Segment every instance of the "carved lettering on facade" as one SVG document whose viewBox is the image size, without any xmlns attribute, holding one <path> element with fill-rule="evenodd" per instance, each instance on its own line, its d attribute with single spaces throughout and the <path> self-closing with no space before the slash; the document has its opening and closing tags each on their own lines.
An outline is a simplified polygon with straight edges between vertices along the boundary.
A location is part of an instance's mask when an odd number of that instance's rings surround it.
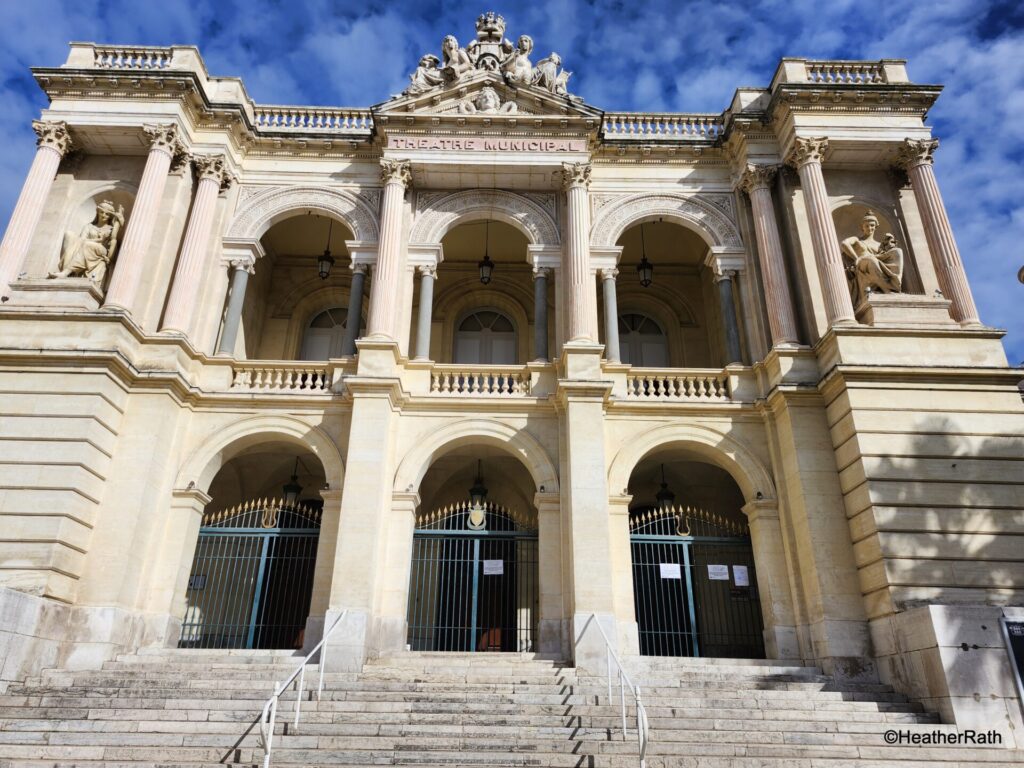
<svg viewBox="0 0 1024 768">
<path fill-rule="evenodd" d="M 583 139 L 558 139 L 550 138 L 528 139 L 477 137 L 414 137 L 390 135 L 388 139 L 387 148 L 399 150 L 454 151 L 490 151 L 515 153 L 560 152 L 587 152 L 587 142 Z"/>
</svg>

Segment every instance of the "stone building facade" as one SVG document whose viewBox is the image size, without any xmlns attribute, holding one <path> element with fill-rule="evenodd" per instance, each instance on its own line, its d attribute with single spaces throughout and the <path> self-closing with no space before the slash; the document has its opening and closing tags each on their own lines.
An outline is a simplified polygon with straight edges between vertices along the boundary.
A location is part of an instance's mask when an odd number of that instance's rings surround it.
<svg viewBox="0 0 1024 768">
<path fill-rule="evenodd" d="M 468 47 L 451 40 L 421 60 L 406 91 L 368 109 L 256 105 L 237 78 L 210 76 L 197 49 L 73 44 L 64 65 L 32 70 L 51 102 L 35 124 L 39 147 L 0 248 L 2 417 L 0 421 L 0 677 L 10 682 L 50 666 L 92 667 L 126 649 L 205 642 L 216 610 L 215 586 L 243 604 L 226 645 L 258 645 L 255 599 L 298 606 L 301 629 L 273 642 L 309 646 L 346 610 L 346 623 L 330 640 L 339 669 L 410 647 L 534 650 L 591 667 L 604 664 L 602 630 L 624 654 L 751 655 L 811 662 L 842 678 L 886 681 L 957 724 L 1021 730 L 1021 713 L 999 627 L 1001 615 L 1023 615 L 1024 410 L 997 331 L 980 321 L 932 168 L 937 142 L 924 120 L 941 87 L 912 83 L 903 61 L 781 61 L 767 88 L 740 88 L 722 114 L 607 113 L 577 97 L 556 53 L 534 64 L 530 38 L 506 41 L 501 17 L 483 16 Z M 302 580 L 216 576 L 216 527 L 255 510 L 263 517 L 238 529 L 294 534 L 277 514 L 302 508 L 317 532 Z M 469 570 L 454 567 L 453 542 L 477 542 Z M 503 530 L 520 543 L 487 556 Z M 711 636 L 711 607 L 722 612 L 720 639 Z M 497 594 L 514 595 L 509 609 L 485 606 Z M 684 644 L 659 648 L 659 631 Z"/>
</svg>

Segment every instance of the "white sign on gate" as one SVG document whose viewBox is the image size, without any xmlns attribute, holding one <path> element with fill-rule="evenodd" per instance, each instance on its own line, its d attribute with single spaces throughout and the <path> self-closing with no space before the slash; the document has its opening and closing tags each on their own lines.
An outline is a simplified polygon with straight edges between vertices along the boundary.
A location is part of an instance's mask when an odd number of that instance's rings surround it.
<svg viewBox="0 0 1024 768">
<path fill-rule="evenodd" d="M 660 579 L 681 579 L 681 571 L 680 564 L 676 563 L 660 563 Z"/>
<path fill-rule="evenodd" d="M 749 587 L 749 576 L 748 567 L 744 565 L 733 565 L 733 574 L 735 586 L 740 587 Z"/>
<path fill-rule="evenodd" d="M 504 571 L 503 564 L 503 560 L 483 560 L 483 575 L 503 575 Z"/>
<path fill-rule="evenodd" d="M 729 565 L 708 564 L 708 576 L 709 580 L 720 580 L 729 581 Z"/>
</svg>

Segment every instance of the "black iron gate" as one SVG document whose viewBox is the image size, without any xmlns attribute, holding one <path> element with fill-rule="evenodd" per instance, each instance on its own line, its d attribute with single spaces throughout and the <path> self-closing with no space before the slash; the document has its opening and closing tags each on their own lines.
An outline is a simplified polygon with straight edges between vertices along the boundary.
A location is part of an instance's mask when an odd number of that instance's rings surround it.
<svg viewBox="0 0 1024 768">
<path fill-rule="evenodd" d="M 537 532 L 535 522 L 493 503 L 478 505 L 461 503 L 418 516 L 414 535 L 408 610 L 408 643 L 413 650 L 440 651 L 534 651 L 536 646 L 539 599 L 538 581 Z"/>
<path fill-rule="evenodd" d="M 179 647 L 202 648 L 298 648 L 302 646 L 304 628 L 310 604 L 321 517 L 320 509 L 301 505 L 288 505 L 283 500 L 251 500 L 226 510 L 204 514 L 186 595 L 187 605 Z"/>
<path fill-rule="evenodd" d="M 696 508 L 671 507 L 666 509 L 643 509 L 630 512 L 631 540 L 635 606 L 639 632 L 640 654 L 654 656 L 691 656 L 749 658 L 764 658 L 763 626 L 748 527 Z"/>
</svg>

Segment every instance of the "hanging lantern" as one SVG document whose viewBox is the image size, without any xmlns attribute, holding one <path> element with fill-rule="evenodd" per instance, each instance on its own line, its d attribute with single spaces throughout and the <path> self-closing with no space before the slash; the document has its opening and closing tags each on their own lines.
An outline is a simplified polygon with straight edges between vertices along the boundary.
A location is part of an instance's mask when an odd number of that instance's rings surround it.
<svg viewBox="0 0 1024 768">
<path fill-rule="evenodd" d="M 303 488 L 297 481 L 297 477 L 298 457 L 296 457 L 295 466 L 290 481 L 283 486 L 282 490 L 284 501 L 286 506 L 293 507 L 297 504 L 298 500 Z"/>
<path fill-rule="evenodd" d="M 322 254 L 318 259 L 318 272 L 319 276 L 322 280 L 328 277 L 335 262 L 330 250 L 330 241 L 333 224 L 333 220 L 329 218 L 329 229 L 326 247 Z"/>
<path fill-rule="evenodd" d="M 662 463 L 661 467 L 662 481 L 660 485 L 660 489 L 656 494 L 658 508 L 664 511 L 670 509 L 674 503 L 675 495 L 669 488 L 665 480 L 664 466 Z"/>
<path fill-rule="evenodd" d="M 642 258 L 636 269 L 641 286 L 645 288 L 652 284 L 653 278 L 654 265 L 647 259 L 645 245 L 644 228 L 644 224 L 641 224 Z"/>
<path fill-rule="evenodd" d="M 480 282 L 485 285 L 491 283 L 491 276 L 494 268 L 494 264 L 489 257 L 489 218 L 486 223 L 485 244 L 485 254 L 483 259 L 478 264 L 480 278 Z"/>
<path fill-rule="evenodd" d="M 481 471 L 481 461 L 478 459 L 478 470 L 474 485 L 469 489 L 471 504 L 474 509 L 483 509 L 487 498 L 488 490 L 483 483 Z"/>
</svg>

